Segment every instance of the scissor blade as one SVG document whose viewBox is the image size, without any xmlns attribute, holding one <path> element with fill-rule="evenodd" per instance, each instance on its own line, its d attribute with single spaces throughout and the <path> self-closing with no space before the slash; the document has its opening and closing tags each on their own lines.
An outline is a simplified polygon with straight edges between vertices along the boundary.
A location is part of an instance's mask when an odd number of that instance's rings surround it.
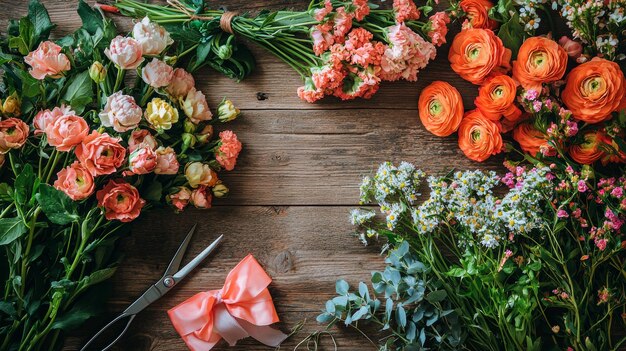
<svg viewBox="0 0 626 351">
<path fill-rule="evenodd" d="M 175 282 L 178 282 L 191 272 L 194 269 L 205 259 L 210 255 L 212 251 L 216 248 L 223 238 L 223 235 L 221 235 L 207 247 L 197 256 L 193 259 L 179 271 L 173 275 Z"/>
<path fill-rule="evenodd" d="M 198 224 L 194 224 L 194 225 L 189 232 L 179 247 L 167 268 L 163 276 L 171 276 L 179 270 L 181 263 L 186 251 L 195 230 Z"/>
</svg>

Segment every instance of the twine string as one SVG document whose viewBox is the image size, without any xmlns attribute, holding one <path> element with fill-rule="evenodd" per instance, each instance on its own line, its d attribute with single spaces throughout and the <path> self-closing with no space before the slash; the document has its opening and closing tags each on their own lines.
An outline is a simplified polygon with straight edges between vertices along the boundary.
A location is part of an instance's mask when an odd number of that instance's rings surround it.
<svg viewBox="0 0 626 351">
<path fill-rule="evenodd" d="M 167 0 L 167 4 L 177 9 L 182 12 L 186 15 L 193 20 L 213 20 L 215 17 L 207 16 L 199 16 L 186 6 L 179 0 Z M 239 14 L 234 11 L 225 11 L 220 18 L 220 29 L 225 32 L 230 34 L 234 34 L 232 27 L 232 20 Z"/>
</svg>

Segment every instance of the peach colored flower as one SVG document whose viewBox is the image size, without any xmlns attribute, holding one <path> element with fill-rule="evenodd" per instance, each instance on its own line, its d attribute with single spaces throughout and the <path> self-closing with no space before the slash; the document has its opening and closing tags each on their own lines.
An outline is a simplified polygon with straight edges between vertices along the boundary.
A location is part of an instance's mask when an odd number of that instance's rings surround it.
<svg viewBox="0 0 626 351">
<path fill-rule="evenodd" d="M 568 75 L 566 79 L 566 84 L 561 94 L 563 102 L 572 113 L 574 117 L 587 123 L 599 123 L 610 119 L 612 112 L 619 111 L 626 108 L 626 79 L 622 71 L 617 63 L 603 59 L 595 58 L 590 61 L 584 63 L 574 68 Z"/>
<path fill-rule="evenodd" d="M 446 43 L 446 36 L 448 32 L 448 24 L 450 23 L 450 19 L 448 15 L 445 11 L 441 11 L 436 13 L 429 18 L 430 28 L 427 34 L 431 41 L 435 46 L 440 46 Z"/>
<path fill-rule="evenodd" d="M 562 78 L 567 67 L 568 57 L 566 51 L 553 40 L 543 37 L 532 37 L 524 41 L 519 50 L 517 58 L 513 63 L 513 78 L 517 80 L 526 90 L 534 90 L 541 91 L 543 83 L 552 83 Z"/>
<path fill-rule="evenodd" d="M 177 174 L 180 167 L 175 151 L 170 147 L 159 147 L 156 151 L 157 158 L 156 161 L 156 167 L 154 170 L 155 174 L 163 174 L 170 175 Z"/>
<path fill-rule="evenodd" d="M 88 134 L 89 132 L 89 127 L 86 122 L 82 117 L 74 115 L 65 115 L 58 118 L 46 126 L 45 132 L 47 137 L 48 144 L 55 147 L 58 151 L 67 152 L 73 147 L 81 143 Z"/>
<path fill-rule="evenodd" d="M 474 84 L 482 84 L 491 74 L 504 73 L 508 71 L 510 66 L 511 51 L 503 46 L 501 39 L 494 34 L 493 31 L 487 29 L 469 28 L 462 31 L 455 36 L 451 45 L 448 57 L 452 69 L 464 79 Z"/>
<path fill-rule="evenodd" d="M 467 112 L 460 124 L 458 132 L 459 136 L 459 146 L 466 156 L 470 159 L 479 162 L 483 162 L 491 156 L 501 152 L 503 148 L 503 143 L 498 123 L 490 120 L 483 116 L 478 109 Z"/>
<path fill-rule="evenodd" d="M 142 56 L 142 46 L 138 41 L 129 37 L 118 36 L 111 41 L 109 48 L 105 49 L 104 54 L 116 65 L 122 69 L 135 69 L 142 63 L 144 59 Z"/>
<path fill-rule="evenodd" d="M 22 147 L 28 138 L 29 126 L 19 118 L 8 118 L 0 121 L 0 154 L 5 154 L 12 149 L 18 149 Z"/>
<path fill-rule="evenodd" d="M 394 8 L 396 22 L 400 23 L 406 21 L 417 20 L 420 16 L 420 12 L 413 0 L 393 0 L 393 10 Z"/>
<path fill-rule="evenodd" d="M 165 89 L 171 95 L 176 98 L 185 97 L 189 92 L 195 85 L 195 81 L 193 77 L 190 73 L 185 70 L 181 68 L 176 68 L 173 72 L 172 78 L 169 84 Z"/>
<path fill-rule="evenodd" d="M 106 127 L 113 127 L 114 130 L 121 133 L 136 128 L 141 120 L 143 113 L 142 109 L 136 104 L 134 98 L 128 95 L 123 95 L 121 91 L 118 91 L 108 97 L 105 107 L 99 114 L 102 125 Z"/>
<path fill-rule="evenodd" d="M 533 124 L 529 122 L 525 122 L 518 125 L 513 131 L 513 139 L 518 142 L 522 150 L 532 156 L 534 156 L 542 150 L 548 148 L 549 146 L 546 134 L 535 128 Z"/>
<path fill-rule="evenodd" d="M 146 174 L 151 172 L 156 169 L 157 163 L 157 156 L 156 151 L 148 147 L 141 147 L 134 150 L 129 156 L 129 170 L 134 174 Z"/>
<path fill-rule="evenodd" d="M 462 10 L 465 14 L 468 20 L 470 25 L 474 28 L 494 29 L 498 27 L 498 22 L 493 20 L 489 18 L 488 14 L 489 10 L 495 5 L 491 1 L 487 0 L 462 0 L 459 4 Z"/>
<path fill-rule="evenodd" d="M 54 183 L 54 187 L 68 195 L 72 199 L 76 201 L 88 198 L 94 191 L 94 178 L 77 160 L 74 163 L 61 170 L 57 174 L 57 179 Z"/>
<path fill-rule="evenodd" d="M 50 41 L 44 41 L 46 42 L 41 42 L 36 50 L 31 52 L 24 58 L 24 62 L 31 66 L 29 73 L 36 79 L 41 80 L 48 76 L 52 78 L 60 78 L 63 72 L 70 69 L 70 62 L 66 55 L 61 52 L 62 50 L 60 46 Z"/>
<path fill-rule="evenodd" d="M 128 141 L 128 148 L 129 152 L 133 152 L 135 150 L 140 147 L 146 147 L 154 150 L 158 147 L 158 143 L 152 134 L 147 130 L 143 129 L 139 129 L 132 132 L 130 137 Z"/>
<path fill-rule="evenodd" d="M 189 184 L 192 188 L 196 188 L 201 185 L 212 186 L 216 184 L 218 180 L 217 175 L 210 167 L 208 164 L 204 164 L 200 162 L 193 162 L 187 164 L 185 168 L 185 176 Z"/>
<path fill-rule="evenodd" d="M 206 209 L 211 207 L 212 199 L 212 195 L 210 191 L 207 191 L 207 186 L 201 186 L 192 191 L 190 201 L 196 208 L 202 209 Z"/>
<path fill-rule="evenodd" d="M 564 48 L 564 49 L 567 53 L 569 57 L 576 59 L 581 56 L 583 50 L 582 45 L 582 44 L 569 38 L 566 36 L 562 36 L 559 40 L 559 45 Z"/>
<path fill-rule="evenodd" d="M 37 135 L 44 133 L 47 125 L 51 123 L 58 118 L 64 115 L 75 115 L 76 113 L 70 107 L 63 104 L 59 107 L 55 107 L 51 110 L 47 110 L 49 109 L 39 111 L 34 118 L 33 123 L 35 129 L 34 134 Z"/>
<path fill-rule="evenodd" d="M 352 27 L 352 15 L 347 13 L 344 6 L 342 6 L 336 9 L 336 14 L 334 18 L 333 32 L 334 40 L 335 42 L 342 43 L 345 39 L 345 37 L 348 33 Z"/>
<path fill-rule="evenodd" d="M 173 68 L 169 65 L 162 61 L 155 58 L 153 60 L 144 66 L 141 73 L 143 81 L 154 88 L 159 88 L 167 86 L 172 81 L 173 75 Z"/>
<path fill-rule="evenodd" d="M 129 222 L 137 218 L 146 202 L 141 198 L 137 189 L 120 178 L 119 180 L 110 180 L 105 187 L 96 193 L 96 197 L 98 201 L 98 206 L 104 208 L 106 220 L 118 220 L 122 222 Z"/>
<path fill-rule="evenodd" d="M 446 82 L 440 81 L 435 81 L 422 90 L 418 103 L 418 109 L 419 117 L 422 123 L 427 130 L 435 135 L 443 137 L 456 132 L 463 117 L 464 109 L 461 95 L 458 90 Z"/>
<path fill-rule="evenodd" d="M 503 116 L 509 120 L 517 120 L 520 116 L 522 112 L 515 104 L 515 100 L 517 95 L 517 85 L 513 79 L 505 75 L 496 75 L 486 81 L 479 89 L 479 93 L 474 102 L 476 106 L 484 116 L 492 120 L 497 121 Z"/>
<path fill-rule="evenodd" d="M 196 124 L 202 121 L 206 121 L 212 119 L 212 114 L 209 108 L 206 98 L 202 92 L 192 88 L 187 94 L 185 99 L 182 103 L 182 108 L 185 114 L 192 122 Z"/>
<path fill-rule="evenodd" d="M 123 165 L 126 154 L 126 149 L 120 145 L 120 139 L 111 137 L 106 133 L 101 134 L 96 131 L 92 131 L 92 133 L 85 137 L 83 141 L 76 147 L 75 152 L 77 158 L 86 169 L 94 176 L 110 174 L 116 172 L 118 168 Z"/>
<path fill-rule="evenodd" d="M 177 191 L 168 195 L 166 198 L 167 201 L 179 211 L 183 210 L 188 204 L 191 197 L 191 190 L 185 187 L 179 187 Z"/>
<path fill-rule="evenodd" d="M 150 21 L 148 17 L 144 17 L 141 21 L 136 23 L 133 27 L 132 33 L 134 38 L 141 44 L 143 55 L 155 56 L 161 54 L 165 49 L 165 48 L 173 43 L 169 33 L 161 26 L 156 23 Z"/>
<path fill-rule="evenodd" d="M 220 164 L 223 167 L 228 171 L 230 171 L 234 169 L 239 154 L 242 149 L 242 145 L 234 132 L 226 130 L 219 133 L 220 141 L 220 145 L 216 153 L 216 159 Z"/>
</svg>

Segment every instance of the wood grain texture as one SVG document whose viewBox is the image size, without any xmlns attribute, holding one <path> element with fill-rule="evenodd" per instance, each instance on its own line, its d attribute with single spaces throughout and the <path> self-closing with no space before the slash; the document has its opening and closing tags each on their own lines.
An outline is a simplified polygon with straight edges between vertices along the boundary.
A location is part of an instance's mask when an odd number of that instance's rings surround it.
<svg viewBox="0 0 626 351">
<path fill-rule="evenodd" d="M 383 161 L 411 161 L 428 172 L 445 172 L 453 167 L 461 169 L 478 168 L 498 169 L 502 159 L 496 158 L 485 164 L 477 164 L 466 159 L 458 149 L 456 137 L 438 138 L 426 132 L 419 122 L 417 114 L 417 99 L 422 88 L 434 80 L 446 80 L 461 90 L 466 108 L 471 107 L 478 88 L 460 79 L 451 71 L 447 62 L 447 46 L 439 48 L 437 59 L 422 72 L 417 83 L 400 82 L 384 83 L 373 99 L 341 102 L 331 97 L 313 105 L 303 102 L 296 97 L 296 88 L 302 84 L 300 77 L 286 65 L 259 48 L 250 45 L 258 62 L 256 71 L 242 83 L 238 84 L 209 69 L 199 71 L 195 79 L 213 107 L 226 95 L 243 111 L 242 117 L 230 125 L 245 145 L 236 169 L 223 177 L 231 190 L 230 198 L 216 201 L 216 207 L 208 211 L 190 211 L 177 215 L 165 210 L 150 213 L 134 224 L 132 234 L 121 247 L 126 257 L 113 281 L 114 288 L 107 306 L 111 317 L 122 310 L 160 277 L 180 241 L 194 222 L 199 223 L 199 229 L 189 250 L 190 257 L 198 253 L 219 234 L 226 234 L 226 241 L 213 256 L 170 294 L 141 313 L 117 350 L 185 350 L 184 345 L 171 326 L 165 311 L 197 292 L 220 287 L 228 271 L 250 251 L 275 279 L 270 289 L 282 321 L 278 326 L 285 332 L 304 319 L 309 319 L 303 330 L 285 344 L 283 350 L 292 350 L 300 339 L 321 327 L 313 321 L 326 300 L 333 295 L 335 279 L 343 278 L 354 284 L 369 279 L 370 271 L 384 267 L 376 247 L 363 247 L 351 234 L 353 230 L 348 221 L 348 210 L 358 202 L 358 187 L 361 177 L 371 173 Z M 56 38 L 73 31 L 81 22 L 75 12 L 76 0 L 43 0 L 58 27 L 52 32 Z M 252 10 L 287 8 L 305 9 L 308 0 L 210 0 L 213 9 L 226 4 L 230 10 Z M 340 350 L 373 350 L 370 344 L 355 332 L 343 328 L 336 333 Z M 90 322 L 67 340 L 65 350 L 77 350 L 85 339 L 105 323 L 107 316 Z M 18 18 L 26 13 L 27 1 L 4 1 L 0 19 L 0 28 L 5 29 L 9 18 Z M 254 341 L 247 340 L 232 349 L 221 344 L 216 350 L 268 350 Z M 120 30 L 128 30 L 133 23 L 130 19 L 113 16 Z M 264 101 L 257 98 L 258 92 L 266 94 Z M 327 342 L 324 349 L 333 350 Z M 447 39 L 452 40 L 454 29 Z"/>
</svg>

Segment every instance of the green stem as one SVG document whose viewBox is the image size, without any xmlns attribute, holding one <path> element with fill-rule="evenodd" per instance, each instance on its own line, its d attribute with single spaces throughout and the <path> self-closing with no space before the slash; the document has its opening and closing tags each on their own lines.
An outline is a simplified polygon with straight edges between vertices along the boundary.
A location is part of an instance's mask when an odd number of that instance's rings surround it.
<svg viewBox="0 0 626 351">
<path fill-rule="evenodd" d="M 28 262 L 29 256 L 32 246 L 35 230 L 37 218 L 41 211 L 41 207 L 37 207 L 33 215 L 29 224 L 29 231 L 27 241 L 27 245 L 22 257 L 20 272 L 21 279 L 20 294 L 20 298 L 23 298 L 26 284 L 27 273 L 28 267 Z M 18 314 L 22 311 L 23 307 L 21 303 L 18 310 Z"/>
<path fill-rule="evenodd" d="M 124 71 L 121 67 L 117 66 L 116 65 L 117 70 L 117 74 L 115 83 L 114 88 L 112 92 L 117 92 L 123 80 L 124 75 Z"/>
</svg>

